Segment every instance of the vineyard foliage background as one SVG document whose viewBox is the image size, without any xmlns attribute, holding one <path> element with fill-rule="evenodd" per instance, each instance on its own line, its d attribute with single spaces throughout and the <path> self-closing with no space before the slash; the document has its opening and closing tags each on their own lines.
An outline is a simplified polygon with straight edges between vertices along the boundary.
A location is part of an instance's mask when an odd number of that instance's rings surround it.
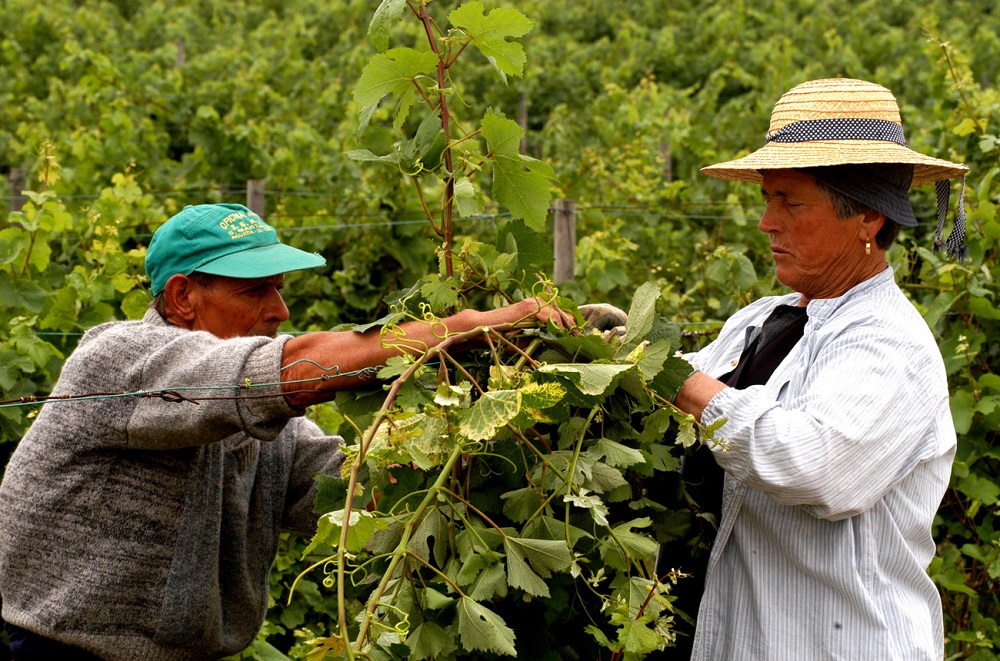
<svg viewBox="0 0 1000 661">
<path fill-rule="evenodd" d="M 889 254 L 900 280 L 939 338 L 949 374 L 959 445 L 953 480 L 935 525 L 940 550 L 929 571 L 943 592 L 949 657 L 988 659 L 1000 648 L 1000 534 L 997 517 L 1000 500 L 1000 278 L 996 175 L 1000 162 L 1000 98 L 993 79 L 1000 56 L 1000 14 L 989 1 L 960 0 L 937 7 L 899 0 L 834 3 L 821 0 L 778 0 L 770 4 L 699 2 L 521 0 L 516 6 L 535 26 L 521 41 L 528 56 L 522 75 L 500 82 L 490 61 L 465 55 L 450 107 L 460 121 L 493 112 L 526 121 L 525 152 L 551 166 L 556 177 L 553 197 L 576 200 L 578 213 L 576 278 L 559 291 L 578 302 L 604 300 L 628 308 L 640 283 L 655 284 L 658 314 L 681 325 L 685 349 L 702 344 L 729 314 L 759 295 L 777 291 L 763 235 L 755 229 L 761 206 L 756 188 L 707 179 L 697 168 L 759 147 L 774 101 L 788 88 L 810 78 L 841 75 L 878 81 L 897 93 L 911 147 L 971 166 L 965 198 L 970 221 L 970 259 L 957 265 L 928 250 L 933 234 L 931 188 L 913 190 L 920 225 Z M 34 2 L 6 0 L 0 5 L 0 193 L 0 390 L 3 400 L 47 392 L 83 330 L 108 319 L 139 317 L 149 299 L 142 249 L 157 224 L 187 204 L 209 201 L 244 202 L 247 180 L 267 180 L 267 217 L 287 242 L 327 256 L 327 270 L 293 275 L 286 290 L 292 330 L 307 331 L 384 316 L 387 296 L 439 270 L 434 238 L 412 187 L 399 171 L 349 159 L 346 152 L 360 148 L 355 85 L 376 51 L 366 34 L 376 3 L 357 1 Z M 302 578 L 289 605 L 289 587 L 302 568 L 303 540 L 288 536 L 272 573 L 273 610 L 251 654 L 264 658 L 303 657 L 312 648 L 306 641 L 328 634 L 337 616 L 336 596 L 313 577 Z M 481 212 L 455 220 L 456 244 L 469 237 L 488 242 L 509 229 L 509 213 L 488 199 Z M 400 137 L 390 107 L 378 107 L 368 125 L 363 146 L 376 154 L 389 154 Z M 0 460 L 3 464 L 32 418 L 32 407 L 0 407 Z M 24 209 L 12 214 L 9 175 L 19 169 L 28 172 Z M 421 43 L 419 31 L 400 26 L 390 34 L 394 45 Z M 336 408 L 318 413 L 330 430 L 349 432 Z M 432 2 L 429 9 L 442 20 L 454 4 Z M 550 603 L 551 612 L 570 614 L 570 605 Z"/>
</svg>

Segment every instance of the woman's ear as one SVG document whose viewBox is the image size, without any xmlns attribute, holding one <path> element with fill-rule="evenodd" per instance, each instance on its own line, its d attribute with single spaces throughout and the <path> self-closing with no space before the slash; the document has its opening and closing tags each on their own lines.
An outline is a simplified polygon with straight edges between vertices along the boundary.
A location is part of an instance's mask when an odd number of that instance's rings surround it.
<svg viewBox="0 0 1000 661">
<path fill-rule="evenodd" d="M 165 314 L 166 320 L 172 325 L 188 329 L 192 328 L 196 315 L 196 307 L 194 299 L 197 288 L 190 278 L 182 274 L 175 274 L 169 278 L 165 286 L 164 293 L 167 304 Z"/>
<path fill-rule="evenodd" d="M 862 240 L 865 241 L 875 242 L 875 237 L 887 221 L 886 217 L 883 213 L 871 209 L 867 209 L 862 220 L 860 231 Z"/>
</svg>

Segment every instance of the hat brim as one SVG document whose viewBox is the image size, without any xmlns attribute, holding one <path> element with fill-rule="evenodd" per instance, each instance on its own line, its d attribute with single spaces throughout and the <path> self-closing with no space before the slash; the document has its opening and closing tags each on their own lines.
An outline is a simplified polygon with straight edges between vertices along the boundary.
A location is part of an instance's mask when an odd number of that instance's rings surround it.
<svg viewBox="0 0 1000 661">
<path fill-rule="evenodd" d="M 969 171 L 967 166 L 927 156 L 896 143 L 867 140 L 838 140 L 788 143 L 772 142 L 743 158 L 704 167 L 700 171 L 709 176 L 727 180 L 762 184 L 762 170 L 790 169 L 855 164 L 896 163 L 915 165 L 912 186 L 963 176 Z"/>
<path fill-rule="evenodd" d="M 272 277 L 279 274 L 323 266 L 327 262 L 320 254 L 309 253 L 281 243 L 276 243 L 271 245 L 261 246 L 226 255 L 198 267 L 194 270 L 203 273 L 243 279 Z"/>
</svg>

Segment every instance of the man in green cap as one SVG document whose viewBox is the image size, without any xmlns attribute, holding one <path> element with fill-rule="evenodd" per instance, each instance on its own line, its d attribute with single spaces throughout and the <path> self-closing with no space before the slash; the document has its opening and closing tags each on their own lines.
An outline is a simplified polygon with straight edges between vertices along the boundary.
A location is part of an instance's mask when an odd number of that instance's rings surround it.
<svg viewBox="0 0 1000 661">
<path fill-rule="evenodd" d="M 399 350 L 382 346 L 378 333 L 322 332 L 277 337 L 277 328 L 290 314 L 281 297 L 285 272 L 322 266 L 324 259 L 280 243 L 273 228 L 244 206 L 219 204 L 186 207 L 154 234 L 145 260 L 155 299 L 142 321 L 109 322 L 88 331 L 67 361 L 52 395 L 91 393 L 175 393 L 161 397 L 127 396 L 69 400 L 46 405 L 12 456 L 0 492 L 0 591 L 15 659 L 209 659 L 237 653 L 252 642 L 266 614 L 269 575 L 281 528 L 314 532 L 313 477 L 315 473 L 339 474 L 341 438 L 327 435 L 303 416 L 305 406 L 332 399 L 336 390 L 355 386 Z M 432 326 L 417 321 L 401 324 L 408 340 L 431 348 L 450 336 L 484 326 L 503 327 L 523 321 L 571 324 L 572 317 L 533 298 L 485 313 L 467 309 Z M 253 386 L 251 396 L 217 388 L 220 384 Z"/>
</svg>

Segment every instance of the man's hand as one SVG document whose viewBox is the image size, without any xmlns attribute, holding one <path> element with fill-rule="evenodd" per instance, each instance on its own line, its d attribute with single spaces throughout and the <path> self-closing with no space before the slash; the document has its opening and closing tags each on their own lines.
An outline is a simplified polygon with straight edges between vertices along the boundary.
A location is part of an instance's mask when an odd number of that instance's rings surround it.
<svg viewBox="0 0 1000 661">
<path fill-rule="evenodd" d="M 587 304 L 579 306 L 579 309 L 585 321 L 584 330 L 594 329 L 601 331 L 602 335 L 606 340 L 613 336 L 625 334 L 625 325 L 628 320 L 627 314 L 615 306 L 605 303 Z"/>
</svg>

